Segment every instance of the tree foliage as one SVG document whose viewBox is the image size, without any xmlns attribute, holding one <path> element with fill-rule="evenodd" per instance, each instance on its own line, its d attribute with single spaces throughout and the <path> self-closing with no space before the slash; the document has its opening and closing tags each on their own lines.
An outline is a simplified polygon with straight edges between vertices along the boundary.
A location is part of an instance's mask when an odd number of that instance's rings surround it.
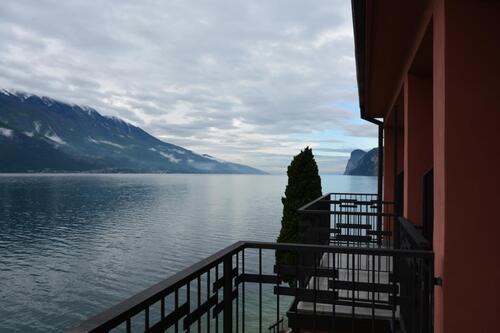
<svg viewBox="0 0 500 333">
<path fill-rule="evenodd" d="M 281 224 L 281 230 L 277 241 L 284 243 L 297 243 L 299 240 L 298 230 L 299 224 L 299 217 L 297 210 L 304 205 L 314 200 L 322 195 L 321 180 L 318 172 L 318 168 L 311 148 L 307 147 L 294 157 L 287 170 L 288 178 L 288 183 L 285 191 L 285 195 L 282 199 L 283 207 L 283 214 Z M 295 261 L 295 256 L 291 253 L 285 252 L 277 253 L 277 264 L 293 264 Z"/>
</svg>

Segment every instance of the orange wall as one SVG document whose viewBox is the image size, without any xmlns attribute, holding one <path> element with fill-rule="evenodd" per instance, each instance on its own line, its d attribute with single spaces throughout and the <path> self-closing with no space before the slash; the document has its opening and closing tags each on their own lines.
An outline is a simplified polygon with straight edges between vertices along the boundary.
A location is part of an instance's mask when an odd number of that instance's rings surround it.
<svg viewBox="0 0 500 333">
<path fill-rule="evenodd" d="M 500 177 L 498 171 L 500 163 L 500 87 L 498 83 L 500 76 L 500 44 L 498 34 L 500 30 L 500 2 L 481 0 L 476 1 L 436 0 L 434 15 L 434 96 L 433 113 L 435 198 L 434 243 L 436 275 L 443 277 L 443 287 L 436 287 L 435 320 L 436 332 L 498 332 L 498 317 L 500 313 L 500 251 L 498 238 L 500 234 L 500 223 L 498 215 Z"/>
<path fill-rule="evenodd" d="M 422 224 L 422 177 L 432 166 L 433 159 L 432 152 L 432 79 L 408 74 L 405 81 L 404 88 L 404 169 L 405 170 L 404 177 L 405 186 L 404 197 L 404 216 L 415 224 Z"/>
</svg>

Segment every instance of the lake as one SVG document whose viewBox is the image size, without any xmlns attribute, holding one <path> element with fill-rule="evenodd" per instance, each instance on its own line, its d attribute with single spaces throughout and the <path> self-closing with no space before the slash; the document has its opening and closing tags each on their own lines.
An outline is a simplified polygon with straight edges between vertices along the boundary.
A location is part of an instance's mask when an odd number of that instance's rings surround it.
<svg viewBox="0 0 500 333">
<path fill-rule="evenodd" d="M 264 175 L 130 175 L 5 175 L 0 175 L 0 332 L 45 332 L 62 331 L 169 276 L 222 248 L 238 240 L 274 241 L 279 233 L 282 210 L 281 200 L 287 180 L 286 176 Z M 322 177 L 323 192 L 376 192 L 376 177 L 326 175 Z"/>
</svg>

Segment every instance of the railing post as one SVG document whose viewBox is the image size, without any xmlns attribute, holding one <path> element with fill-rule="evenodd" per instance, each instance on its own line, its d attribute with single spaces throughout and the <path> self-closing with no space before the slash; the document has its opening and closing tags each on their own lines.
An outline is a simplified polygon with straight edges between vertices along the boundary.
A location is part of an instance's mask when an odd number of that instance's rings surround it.
<svg viewBox="0 0 500 333">
<path fill-rule="evenodd" d="M 426 259 L 428 270 L 427 282 L 428 292 L 429 293 L 427 299 L 428 300 L 427 307 L 427 332 L 430 333 L 434 332 L 434 255 L 432 255 L 430 259 Z"/>
<path fill-rule="evenodd" d="M 233 287 L 232 286 L 233 282 L 232 271 L 232 254 L 225 256 L 223 263 L 224 283 L 223 293 L 224 305 L 224 323 L 223 325 L 224 329 L 224 333 L 232 333 L 232 316 L 233 312 L 232 305 L 233 301 L 232 300 L 232 291 Z"/>
<path fill-rule="evenodd" d="M 318 208 L 326 213 L 320 215 L 319 217 L 320 219 L 319 226 L 321 229 L 318 242 L 317 244 L 322 245 L 328 245 L 330 240 L 331 217 L 330 213 L 329 215 L 330 209 L 330 203 L 327 201 L 324 202 L 320 202 Z M 326 199 L 330 200 L 330 196 L 324 199 Z"/>
</svg>

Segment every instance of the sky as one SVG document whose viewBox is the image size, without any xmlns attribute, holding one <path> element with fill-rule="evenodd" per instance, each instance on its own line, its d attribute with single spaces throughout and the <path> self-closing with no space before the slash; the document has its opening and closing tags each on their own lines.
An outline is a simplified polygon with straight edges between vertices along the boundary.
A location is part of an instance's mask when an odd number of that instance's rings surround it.
<svg viewBox="0 0 500 333">
<path fill-rule="evenodd" d="M 72 103 L 93 107 L 103 114 L 122 118 L 167 142 L 233 162 L 246 164 L 271 173 L 284 173 L 293 156 L 306 146 L 312 147 L 321 173 L 342 173 L 352 149 L 370 149 L 376 146 L 377 127 L 361 120 L 359 114 L 350 1 L 346 0 L 107 0 L 2 0 L 0 6 L 0 87 L 46 96 Z"/>
</svg>

